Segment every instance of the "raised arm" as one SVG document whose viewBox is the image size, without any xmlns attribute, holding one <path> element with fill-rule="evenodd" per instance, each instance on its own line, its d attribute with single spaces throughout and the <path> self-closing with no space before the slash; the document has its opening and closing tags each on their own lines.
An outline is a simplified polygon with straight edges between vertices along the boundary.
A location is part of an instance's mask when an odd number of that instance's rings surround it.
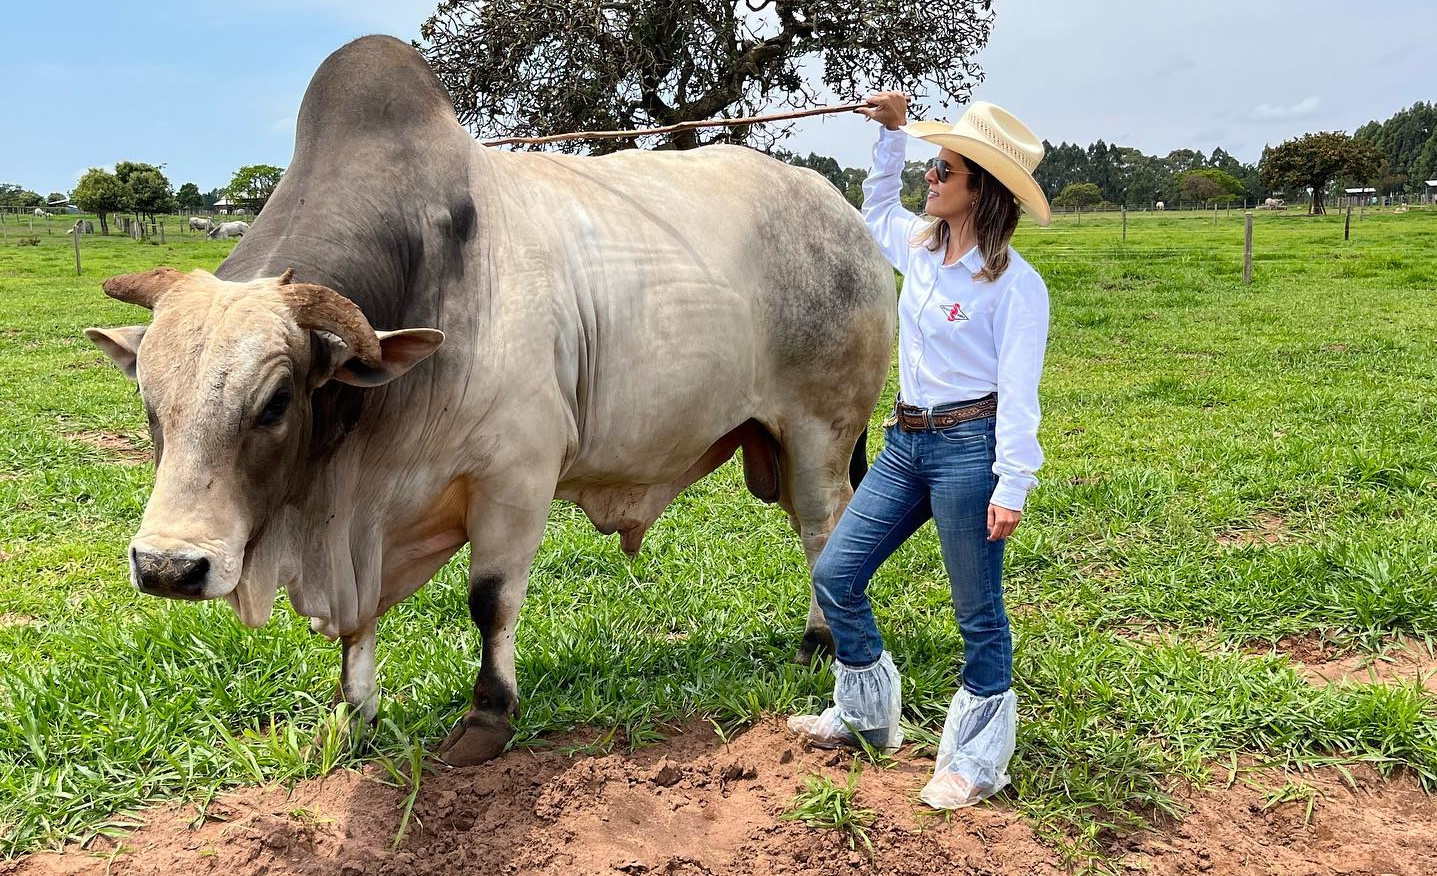
<svg viewBox="0 0 1437 876">
<path fill-rule="evenodd" d="M 907 136 L 899 128 L 906 123 L 907 96 L 898 92 L 883 92 L 867 98 L 871 106 L 856 111 L 882 124 L 878 140 L 874 147 L 872 167 L 863 184 L 864 199 L 861 213 L 869 230 L 890 263 L 901 272 L 907 273 L 912 245 L 911 241 L 920 219 L 902 207 L 900 200 Z"/>
</svg>

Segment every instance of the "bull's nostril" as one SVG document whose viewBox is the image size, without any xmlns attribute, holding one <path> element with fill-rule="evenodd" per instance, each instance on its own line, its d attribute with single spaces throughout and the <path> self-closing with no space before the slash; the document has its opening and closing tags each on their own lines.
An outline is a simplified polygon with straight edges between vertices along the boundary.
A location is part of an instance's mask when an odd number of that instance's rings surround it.
<svg viewBox="0 0 1437 876">
<path fill-rule="evenodd" d="M 174 588 L 180 594 L 190 596 L 198 595 L 204 589 L 210 566 L 208 559 L 203 557 L 195 559 L 186 558 L 173 560 L 173 565 L 175 573 Z"/>
<path fill-rule="evenodd" d="M 210 564 L 208 558 L 178 556 L 148 551 L 131 550 L 136 580 L 141 591 L 153 595 L 171 597 L 200 598 L 207 583 Z"/>
</svg>

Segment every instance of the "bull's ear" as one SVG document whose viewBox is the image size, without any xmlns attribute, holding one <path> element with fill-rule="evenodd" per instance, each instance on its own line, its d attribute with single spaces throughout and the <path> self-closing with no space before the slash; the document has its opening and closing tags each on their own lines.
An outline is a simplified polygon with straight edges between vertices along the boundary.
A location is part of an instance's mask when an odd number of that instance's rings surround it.
<svg viewBox="0 0 1437 876">
<path fill-rule="evenodd" d="M 332 379 L 348 384 L 361 387 L 375 387 L 383 385 L 401 376 L 436 352 L 444 340 L 444 334 L 440 330 L 425 328 L 415 328 L 393 331 L 376 331 L 381 350 L 381 360 L 378 367 L 369 367 L 356 358 L 349 359 L 335 371 Z"/>
<path fill-rule="evenodd" d="M 131 380 L 136 380 L 137 371 L 136 366 L 138 349 L 147 328 L 146 324 L 113 328 L 88 328 L 83 332 L 89 340 L 114 361 L 117 367 Z"/>
</svg>

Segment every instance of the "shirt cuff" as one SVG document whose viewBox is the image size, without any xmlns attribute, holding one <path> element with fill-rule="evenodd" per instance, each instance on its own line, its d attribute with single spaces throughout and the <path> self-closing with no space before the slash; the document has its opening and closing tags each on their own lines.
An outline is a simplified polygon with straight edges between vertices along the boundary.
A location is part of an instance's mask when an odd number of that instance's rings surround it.
<svg viewBox="0 0 1437 876">
<path fill-rule="evenodd" d="M 1000 476 L 998 485 L 992 495 L 990 502 L 996 506 L 1019 512 L 1023 510 L 1027 493 L 1030 489 L 1014 484 L 1012 478 Z"/>
</svg>

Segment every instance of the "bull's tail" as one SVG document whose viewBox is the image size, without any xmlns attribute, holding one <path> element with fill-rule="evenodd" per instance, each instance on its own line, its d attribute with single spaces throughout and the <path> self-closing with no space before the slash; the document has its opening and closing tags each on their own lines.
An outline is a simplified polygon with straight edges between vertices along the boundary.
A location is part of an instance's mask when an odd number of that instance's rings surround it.
<svg viewBox="0 0 1437 876">
<path fill-rule="evenodd" d="M 858 437 L 850 460 L 849 475 L 851 487 L 857 489 L 868 470 L 868 463 L 866 453 L 867 436 L 868 431 L 866 426 Z"/>
</svg>

